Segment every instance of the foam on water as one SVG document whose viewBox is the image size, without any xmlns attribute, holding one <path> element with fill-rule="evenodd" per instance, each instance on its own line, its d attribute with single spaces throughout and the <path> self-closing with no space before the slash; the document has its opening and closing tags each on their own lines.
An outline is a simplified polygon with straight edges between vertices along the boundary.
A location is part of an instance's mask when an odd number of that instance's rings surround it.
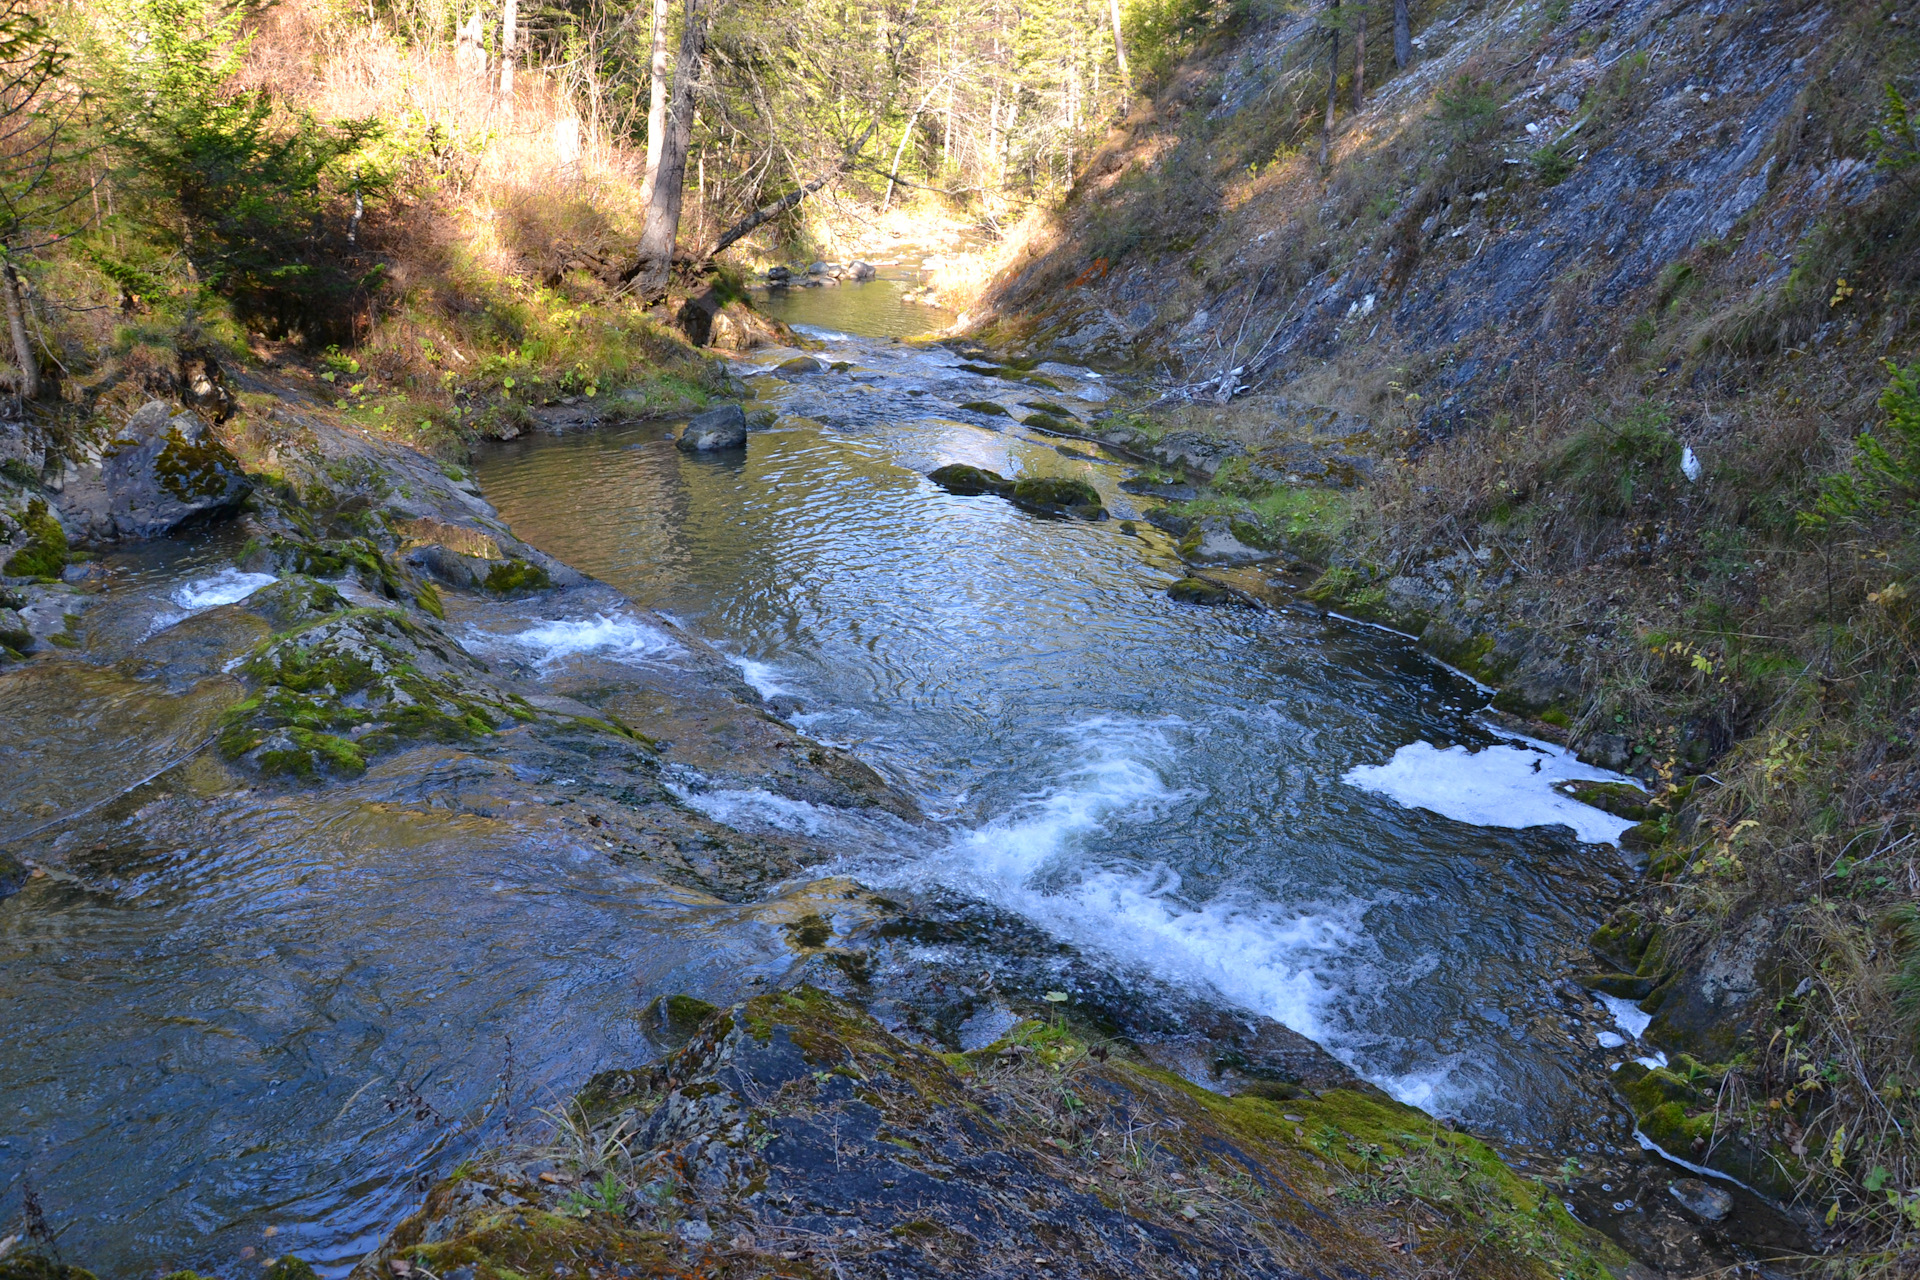
<svg viewBox="0 0 1920 1280">
<path fill-rule="evenodd" d="M 1181 877 L 1169 867 L 1095 863 L 1080 856 L 1086 840 L 1115 826 L 1151 821 L 1191 794 L 1170 787 L 1163 776 L 1174 750 L 1167 734 L 1179 720 L 1139 721 L 1101 716 L 1061 731 L 1072 744 L 1070 761 L 1053 782 L 1014 812 L 956 836 L 948 847 L 901 873 L 905 879 L 930 880 L 976 894 L 1038 922 L 1057 937 L 1114 959 L 1125 967 L 1207 991 L 1339 1049 L 1340 1028 L 1328 1019 L 1330 1005 L 1341 993 L 1331 974 L 1365 944 L 1362 922 L 1367 903 L 1350 902 L 1289 907 L 1228 894 L 1198 905 L 1183 899 Z"/>
<path fill-rule="evenodd" d="M 1387 764 L 1355 767 L 1342 776 L 1345 782 L 1385 796 L 1406 807 L 1422 808 L 1460 822 L 1515 829 L 1547 825 L 1569 825 L 1583 843 L 1617 843 L 1621 834 L 1635 823 L 1574 800 L 1553 789 L 1556 782 L 1574 779 L 1634 783 L 1631 778 L 1581 763 L 1573 754 L 1549 743 L 1526 739 L 1514 744 L 1499 744 L 1475 752 L 1464 746 L 1442 748 L 1419 741 L 1400 748 Z"/>
<path fill-rule="evenodd" d="M 180 586 L 169 596 L 174 603 L 184 609 L 195 612 L 243 600 L 258 590 L 277 581 L 275 574 L 249 573 L 228 567 L 208 577 L 195 579 Z"/>
<path fill-rule="evenodd" d="M 815 836 L 842 828 L 847 820 L 835 810 L 753 788 L 697 791 L 682 784 L 668 783 L 668 790 L 690 807 L 723 824 L 740 830 L 769 829 Z"/>
<path fill-rule="evenodd" d="M 1636 1002 L 1623 998 L 1601 993 L 1594 993 L 1595 997 L 1609 1012 L 1618 1027 L 1632 1040 L 1638 1041 L 1651 1023 L 1652 1015 L 1646 1013 L 1639 1008 Z"/>
<path fill-rule="evenodd" d="M 740 671 L 743 680 L 765 699 L 793 692 L 789 687 L 781 683 L 779 670 L 772 665 L 744 657 L 729 655 L 727 660 Z"/>
<path fill-rule="evenodd" d="M 194 579 L 182 584 L 169 594 L 169 599 L 184 612 L 168 610 L 155 614 L 139 639 L 143 640 L 174 626 L 196 613 L 245 599 L 256 591 L 279 580 L 274 575 L 261 573 L 246 573 L 227 566 L 211 576 Z"/>
<path fill-rule="evenodd" d="M 513 648 L 534 655 L 539 667 L 551 666 L 573 656 L 591 654 L 631 663 L 657 660 L 679 652 L 681 647 L 662 630 L 629 616 L 596 614 L 591 618 L 545 620 L 517 633 L 473 633 L 470 638 L 483 648 Z"/>
<path fill-rule="evenodd" d="M 853 343 L 861 341 L 854 336 L 818 326 L 803 324 L 795 324 L 790 327 L 796 332 L 808 337 L 824 342 Z"/>
</svg>

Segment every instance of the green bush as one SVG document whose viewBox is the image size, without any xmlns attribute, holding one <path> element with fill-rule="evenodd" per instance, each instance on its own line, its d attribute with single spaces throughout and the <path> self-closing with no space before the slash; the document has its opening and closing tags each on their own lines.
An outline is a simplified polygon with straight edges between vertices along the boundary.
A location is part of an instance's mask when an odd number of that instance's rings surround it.
<svg viewBox="0 0 1920 1280">
<path fill-rule="evenodd" d="M 1592 517 L 1624 517 L 1634 509 L 1672 493 L 1680 480 L 1681 445 L 1669 427 L 1671 415 L 1664 406 L 1647 404 L 1616 420 L 1594 422 L 1571 438 L 1550 465 L 1549 474 L 1567 509 Z"/>
<path fill-rule="evenodd" d="M 1799 517 L 1803 527 L 1816 529 L 1877 516 L 1920 517 L 1920 362 L 1902 367 L 1888 361 L 1889 383 L 1878 402 L 1888 416 L 1879 433 L 1862 433 L 1856 440 L 1848 469 L 1826 478 L 1814 506 Z"/>
<path fill-rule="evenodd" d="M 1492 86 L 1463 72 L 1440 91 L 1437 100 L 1436 118 L 1463 141 L 1472 142 L 1482 140 L 1497 126 L 1500 102 Z"/>
<path fill-rule="evenodd" d="M 298 335 L 316 342 L 350 340 L 353 297 L 370 283 L 351 268 L 349 194 L 356 192 L 362 207 L 387 184 L 377 165 L 355 163 L 356 155 L 381 132 L 375 119 L 322 123 L 307 112 L 276 104 L 266 91 L 242 91 L 233 85 L 250 43 L 241 26 L 249 8 L 226 0 L 112 0 L 105 12 L 114 39 L 93 49 L 108 139 L 124 159 L 121 177 L 127 188 L 143 193 L 203 284 L 232 299 L 240 316 L 277 336 Z"/>
</svg>

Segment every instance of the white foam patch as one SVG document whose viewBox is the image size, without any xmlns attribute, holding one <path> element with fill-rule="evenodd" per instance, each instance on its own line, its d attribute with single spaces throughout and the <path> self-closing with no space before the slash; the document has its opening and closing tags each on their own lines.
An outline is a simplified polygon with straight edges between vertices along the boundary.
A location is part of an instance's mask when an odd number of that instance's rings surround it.
<svg viewBox="0 0 1920 1280">
<path fill-rule="evenodd" d="M 515 649 L 532 654 L 540 667 L 551 666 L 573 656 L 592 654 L 635 663 L 656 660 L 680 652 L 680 646 L 662 630 L 628 616 L 596 614 L 593 618 L 549 620 L 514 634 L 478 633 L 470 637 L 482 647 Z"/>
<path fill-rule="evenodd" d="M 725 825 L 743 830 L 770 829 L 808 835 L 821 835 L 844 826 L 840 816 L 832 809 L 793 799 L 758 789 L 718 789 L 697 792 L 681 784 L 669 783 L 668 789 L 691 808 Z"/>
<path fill-rule="evenodd" d="M 817 340 L 828 342 L 853 343 L 860 340 L 855 336 L 814 325 L 796 324 L 790 327 L 796 332 Z"/>
<path fill-rule="evenodd" d="M 1362 919 L 1368 904 L 1356 901 L 1287 907 L 1227 895 L 1197 906 L 1182 899 L 1179 874 L 1165 866 L 1123 868 L 1079 863 L 1074 854 L 1087 838 L 1118 825 L 1152 821 L 1189 794 L 1170 787 L 1163 776 L 1173 750 L 1166 731 L 1180 722 L 1097 718 L 1061 731 L 1075 743 L 1072 762 L 1046 790 L 1034 794 L 1018 811 L 958 836 L 947 849 L 895 875 L 912 883 L 927 880 L 977 894 L 1039 923 L 1064 940 L 1161 978 L 1205 989 L 1319 1041 L 1343 1056 L 1340 1029 L 1327 1019 L 1341 991 L 1331 971 L 1366 945 Z M 1426 1077 L 1379 1081 L 1402 1096 L 1432 1102 L 1440 1090 L 1444 1069 Z"/>
<path fill-rule="evenodd" d="M 729 656 L 728 660 L 741 672 L 742 679 L 765 699 L 793 692 L 789 687 L 781 683 L 779 671 L 773 665 L 742 657 Z"/>
<path fill-rule="evenodd" d="M 1354 767 L 1341 780 L 1387 797 L 1408 808 L 1422 808 L 1454 820 L 1477 825 L 1518 829 L 1548 825 L 1566 825 L 1584 842 L 1618 844 L 1620 834 L 1635 824 L 1554 791 L 1554 784 L 1571 779 L 1634 783 L 1631 778 L 1581 763 L 1573 754 L 1549 743 L 1528 740 L 1522 745 L 1499 744 L 1474 752 L 1462 745 L 1443 749 L 1422 741 L 1404 746 L 1384 765 Z"/>
<path fill-rule="evenodd" d="M 263 573 L 249 573 L 228 567 L 208 577 L 192 580 L 175 589 L 169 597 L 179 607 L 194 612 L 240 601 L 278 580 L 275 575 Z"/>
<path fill-rule="evenodd" d="M 1652 1016 L 1639 1008 L 1635 1001 L 1598 992 L 1593 995 L 1609 1012 L 1616 1024 L 1630 1039 L 1638 1041 L 1650 1024 Z"/>
</svg>

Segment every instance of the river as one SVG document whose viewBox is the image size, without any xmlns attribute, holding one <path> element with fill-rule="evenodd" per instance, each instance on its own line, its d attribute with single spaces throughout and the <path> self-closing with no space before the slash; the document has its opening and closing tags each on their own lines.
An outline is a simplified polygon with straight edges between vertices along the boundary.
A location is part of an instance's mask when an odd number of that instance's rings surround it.
<svg viewBox="0 0 1920 1280">
<path fill-rule="evenodd" d="M 915 825 L 683 773 L 676 784 L 688 806 L 746 831 L 799 834 L 834 853 L 814 871 L 912 891 L 938 890 L 1011 911 L 1105 970 L 1285 1022 L 1398 1096 L 1531 1150 L 1589 1149 L 1624 1136 L 1602 1086 L 1608 1056 L 1564 994 L 1583 940 L 1629 880 L 1628 861 L 1599 840 L 1605 819 L 1548 791 L 1552 779 L 1596 772 L 1484 721 L 1485 692 L 1391 634 L 1296 606 L 1208 610 L 1168 599 L 1178 559 L 1120 483 L 1126 462 L 956 405 L 1035 392 L 967 370 L 954 352 L 891 340 L 927 318 L 885 280 L 789 294 L 774 309 L 814 329 L 843 370 L 777 378 L 767 357 L 738 370 L 778 418 L 735 457 L 688 457 L 659 424 L 498 445 L 479 460 L 483 489 L 519 535 L 713 643 L 791 726 L 849 749 L 919 801 L 930 821 Z M 262 633 L 220 602 L 245 594 L 220 537 L 202 535 L 104 558 L 117 609 L 84 648 L 0 673 L 7 725 L 0 835 L 61 868 L 0 906 L 0 1188 L 31 1184 L 59 1220 L 67 1253 L 111 1275 L 230 1264 L 242 1249 L 293 1250 L 341 1273 L 478 1137 L 473 1125 L 418 1123 L 423 1114 L 485 1115 L 504 1078 L 550 1106 L 595 1070 L 657 1053 L 635 1016 L 654 996 L 682 991 L 729 1001 L 790 963 L 754 908 L 675 890 L 556 828 L 513 828 L 431 798 L 461 766 L 441 747 L 404 752 L 353 785 L 309 790 L 241 787 L 198 747 L 241 686 L 223 669 Z M 601 594 L 458 607 L 453 622 L 479 646 L 510 634 L 530 667 L 613 683 L 677 661 Z M 1037 518 L 993 497 L 951 497 L 923 475 L 951 461 L 1090 481 L 1116 518 L 1092 524 Z M 1106 392 L 1092 371 L 1066 371 L 1050 393 L 1088 412 Z M 485 782 L 500 814 L 524 802 L 509 785 Z"/>
</svg>

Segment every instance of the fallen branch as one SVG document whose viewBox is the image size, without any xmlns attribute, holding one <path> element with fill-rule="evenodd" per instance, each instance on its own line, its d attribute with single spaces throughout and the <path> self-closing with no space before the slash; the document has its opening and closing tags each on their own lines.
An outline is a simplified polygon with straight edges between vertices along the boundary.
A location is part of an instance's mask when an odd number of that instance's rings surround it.
<svg viewBox="0 0 1920 1280">
<path fill-rule="evenodd" d="M 795 207 L 806 197 L 839 177 L 855 166 L 864 147 L 878 128 L 876 119 L 846 153 L 838 166 L 811 182 L 803 185 L 772 203 L 757 209 L 725 232 L 714 245 L 699 259 L 703 265 L 762 225 Z"/>
</svg>

